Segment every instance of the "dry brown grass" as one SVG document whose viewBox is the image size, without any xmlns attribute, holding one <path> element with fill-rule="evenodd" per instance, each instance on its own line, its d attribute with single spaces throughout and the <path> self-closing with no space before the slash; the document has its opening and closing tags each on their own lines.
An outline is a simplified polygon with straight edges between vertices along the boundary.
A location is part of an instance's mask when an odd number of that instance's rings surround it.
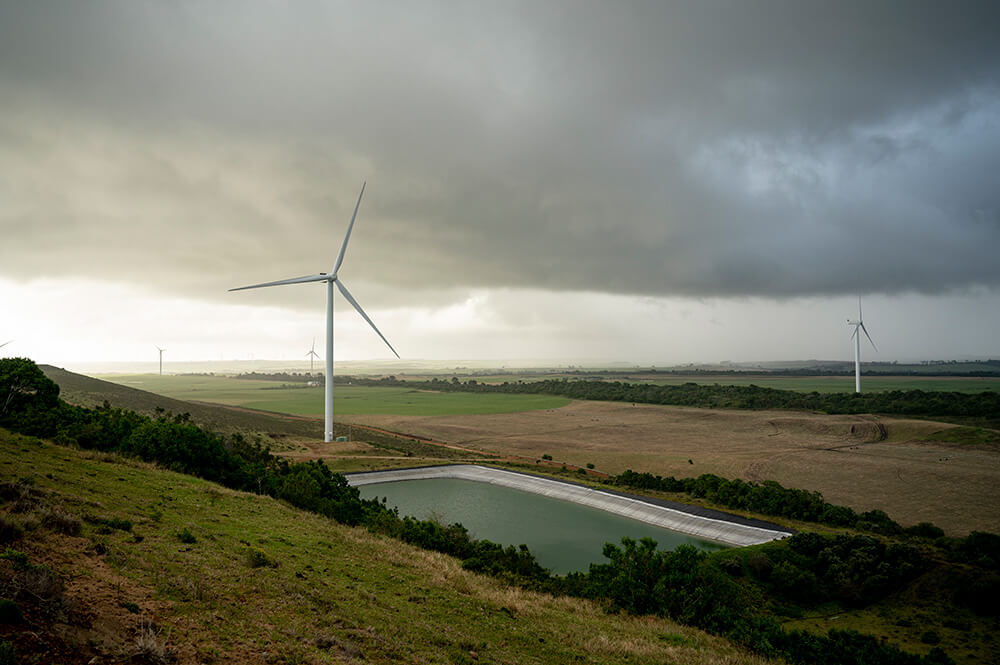
<svg viewBox="0 0 1000 665">
<path fill-rule="evenodd" d="M 556 462 L 582 466 L 592 462 L 598 470 L 614 474 L 630 469 L 684 478 L 705 473 L 757 481 L 773 479 L 787 486 L 820 491 L 828 501 L 862 510 L 880 508 L 905 525 L 929 520 L 956 536 L 973 530 L 1000 531 L 1000 451 L 990 447 L 959 446 L 925 440 L 930 434 L 952 426 L 943 423 L 859 415 L 829 415 L 773 411 L 739 411 L 580 401 L 560 409 L 478 416 L 357 416 L 359 422 L 504 455 L 515 455 L 533 460 L 549 453 Z"/>
</svg>

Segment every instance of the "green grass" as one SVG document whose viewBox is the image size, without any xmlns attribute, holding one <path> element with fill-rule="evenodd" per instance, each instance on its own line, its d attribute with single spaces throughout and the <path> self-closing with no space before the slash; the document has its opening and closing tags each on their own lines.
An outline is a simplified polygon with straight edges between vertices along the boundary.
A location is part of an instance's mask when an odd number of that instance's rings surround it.
<svg viewBox="0 0 1000 665">
<path fill-rule="evenodd" d="M 933 441 L 940 441 L 960 444 L 965 445 L 981 445 L 1000 444 L 1000 433 L 994 430 L 990 430 L 976 427 L 954 427 L 934 433 L 927 438 Z"/>
<path fill-rule="evenodd" d="M 218 376 L 115 375 L 103 378 L 113 382 L 181 400 L 195 400 L 294 415 L 322 417 L 324 394 L 323 387 L 299 387 L 272 381 L 241 379 Z M 346 386 L 337 385 L 334 394 L 334 412 L 343 415 L 379 414 L 402 415 L 454 415 L 508 413 L 530 410 L 557 408 L 569 403 L 568 399 L 556 396 L 459 393 L 442 393 L 401 388 Z"/>
<path fill-rule="evenodd" d="M 743 386 L 752 385 L 762 387 L 803 392 L 833 393 L 838 392 L 855 392 L 855 376 L 823 376 L 783 377 L 755 374 L 751 375 L 731 375 L 709 376 L 700 375 L 659 377 L 651 378 L 647 375 L 640 377 L 622 377 L 615 379 L 631 383 L 646 383 L 656 385 L 680 385 L 688 382 L 706 385 L 714 384 Z M 1000 391 L 1000 378 L 929 377 L 907 376 L 862 376 L 862 389 L 866 392 L 902 391 L 913 390 L 973 393 L 988 391 Z"/>
<path fill-rule="evenodd" d="M 37 524 L 13 545 L 34 560 L 52 561 L 55 571 L 70 582 L 65 593 L 70 606 L 87 619 L 82 626 L 61 625 L 60 635 L 82 634 L 81 651 L 89 659 L 97 645 L 85 642 L 91 622 L 121 629 L 105 641 L 107 652 L 121 654 L 135 649 L 135 627 L 155 622 L 157 640 L 183 662 L 368 663 L 672 663 L 748 665 L 766 662 L 749 656 L 724 641 L 662 619 L 608 614 L 594 603 L 527 592 L 463 570 L 458 561 L 301 512 L 272 499 L 231 491 L 204 481 L 106 455 L 53 446 L 0 430 L 0 482 L 29 478 L 49 508 L 131 522 L 133 530 L 100 533 L 87 523 L 79 537 L 52 534 Z M 1 506 L 6 518 L 31 522 L 32 513 Z M 32 634 L 47 634 L 49 625 L 31 625 Z M 190 532 L 194 540 L 178 542 L 179 532 Z"/>
</svg>

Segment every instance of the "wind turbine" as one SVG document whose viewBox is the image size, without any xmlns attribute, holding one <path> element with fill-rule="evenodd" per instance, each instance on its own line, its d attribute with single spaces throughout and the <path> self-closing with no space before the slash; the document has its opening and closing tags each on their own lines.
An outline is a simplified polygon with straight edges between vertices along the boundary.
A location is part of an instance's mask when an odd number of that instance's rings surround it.
<svg viewBox="0 0 1000 665">
<path fill-rule="evenodd" d="M 162 356 L 165 350 L 159 347 L 154 345 L 158 350 L 159 352 L 159 375 L 162 376 Z"/>
<path fill-rule="evenodd" d="M 315 352 L 315 339 L 314 337 L 311 350 L 305 355 L 310 358 L 310 374 L 314 373 L 313 372 L 313 363 L 314 359 L 320 357 Z"/>
<path fill-rule="evenodd" d="M 366 184 L 364 182 L 333 270 L 329 273 L 322 273 L 229 289 L 234 291 L 283 285 L 313 282 L 325 282 L 327 289 L 326 323 L 325 394 L 325 403 L 324 407 L 325 417 L 324 442 L 333 441 L 333 315 L 334 311 L 333 296 L 334 283 L 348 301 L 368 323 L 398 359 L 399 355 L 353 297 L 338 277 L 338 272 L 342 264 Z"/>
<path fill-rule="evenodd" d="M 863 323 L 861 307 L 861 299 L 859 295 L 858 301 L 859 309 L 858 321 L 847 320 L 847 325 L 853 325 L 855 329 L 852 337 L 855 342 L 856 393 L 861 393 L 861 387 L 860 339 L 859 330 L 863 331 L 874 349 L 877 351 L 876 347 Z"/>
</svg>

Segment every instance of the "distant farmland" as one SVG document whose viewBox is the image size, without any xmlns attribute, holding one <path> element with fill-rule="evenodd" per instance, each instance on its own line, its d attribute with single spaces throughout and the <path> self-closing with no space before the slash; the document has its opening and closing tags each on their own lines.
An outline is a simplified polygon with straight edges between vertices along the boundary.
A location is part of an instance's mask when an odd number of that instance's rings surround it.
<svg viewBox="0 0 1000 665">
<path fill-rule="evenodd" d="M 560 379 L 575 380 L 620 381 L 635 384 L 666 385 L 680 385 L 686 383 L 745 386 L 752 385 L 774 389 L 821 393 L 854 392 L 854 375 L 783 375 L 776 373 L 728 372 L 696 372 L 688 374 L 676 372 L 653 372 L 643 370 L 631 372 L 616 371 L 532 372 L 499 374 L 495 373 L 461 373 L 457 375 L 462 382 L 472 379 L 484 383 L 513 383 Z M 866 392 L 899 391 L 915 390 L 972 393 L 988 391 L 1000 391 L 1000 377 L 893 375 L 867 375 L 862 371 L 862 389 Z M 443 374 L 421 374 L 396 377 L 402 380 L 422 381 L 451 376 Z"/>
<path fill-rule="evenodd" d="M 164 376 L 145 374 L 105 376 L 105 380 L 163 395 L 175 399 L 216 403 L 252 409 L 305 416 L 323 417 L 323 387 L 307 387 L 274 381 L 242 379 L 219 376 Z M 443 393 L 405 388 L 346 386 L 336 385 L 334 411 L 339 415 L 387 414 L 416 416 L 495 414 L 563 407 L 571 401 L 567 398 L 548 395 L 511 395 L 503 394 Z"/>
</svg>

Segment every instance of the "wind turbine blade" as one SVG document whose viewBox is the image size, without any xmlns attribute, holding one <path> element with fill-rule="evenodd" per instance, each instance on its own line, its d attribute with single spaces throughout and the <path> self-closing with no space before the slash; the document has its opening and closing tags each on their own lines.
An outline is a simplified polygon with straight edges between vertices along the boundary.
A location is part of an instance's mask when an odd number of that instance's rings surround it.
<svg viewBox="0 0 1000 665">
<path fill-rule="evenodd" d="M 861 302 L 861 298 L 860 294 L 858 298 L 859 314 L 859 321 L 863 321 L 862 311 Z"/>
<path fill-rule="evenodd" d="M 336 283 L 339 290 L 376 332 L 398 359 L 400 356 L 384 336 L 378 329 L 372 321 L 357 302 L 351 295 L 347 289 L 339 279 Z"/>
<path fill-rule="evenodd" d="M 867 337 L 873 348 L 877 351 L 877 348 L 870 336 L 863 323 L 864 322 L 860 323 L 860 327 L 864 332 L 866 337 Z"/>
<path fill-rule="evenodd" d="M 0 348 L 7 345 L 8 344 L 14 340 L 7 340 L 9 341 L 2 343 L 4 344 L 0 344 Z"/>
<path fill-rule="evenodd" d="M 366 184 L 364 181 L 357 201 L 355 209 L 353 214 L 346 234 L 332 273 L 333 275 L 337 275 L 339 269 L 344 259 L 346 250 L 353 228 L 364 191 Z"/>
<path fill-rule="evenodd" d="M 229 291 L 235 291 L 282 285 L 313 282 L 327 281 L 331 278 L 323 273 L 318 274 L 281 280 L 229 289 Z"/>
</svg>

